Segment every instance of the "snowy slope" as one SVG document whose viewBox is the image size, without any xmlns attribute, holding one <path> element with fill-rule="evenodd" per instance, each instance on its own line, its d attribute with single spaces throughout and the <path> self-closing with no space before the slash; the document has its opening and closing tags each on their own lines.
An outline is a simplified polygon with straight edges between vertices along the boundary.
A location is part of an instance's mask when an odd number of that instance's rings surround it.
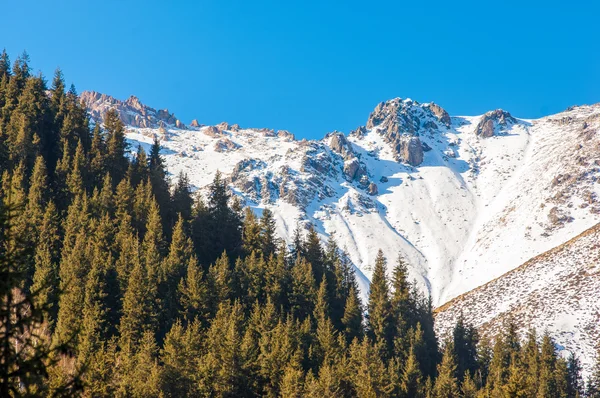
<svg viewBox="0 0 600 398">
<path fill-rule="evenodd" d="M 570 239 L 600 221 L 600 207 L 597 201 L 600 139 L 597 132 L 600 127 L 600 106 L 584 106 L 538 120 L 519 120 L 500 110 L 473 117 L 450 117 L 440 106 L 397 98 L 378 105 L 365 125 L 347 136 L 332 132 L 319 141 L 295 140 L 291 134 L 264 129 L 248 129 L 226 124 L 191 127 L 160 122 L 160 127 L 128 127 L 127 137 L 134 150 L 138 143 L 148 148 L 155 134 L 160 138 L 166 163 L 173 177 L 183 170 L 201 193 L 219 169 L 229 178 L 232 190 L 257 210 L 268 207 L 275 213 L 280 235 L 288 240 L 295 228 L 313 224 L 324 238 L 333 233 L 341 246 L 345 247 L 355 265 L 365 294 L 376 250 L 382 248 L 392 265 L 399 252 L 409 260 L 411 276 L 440 304 L 507 272 L 529 259 Z M 100 105 L 97 94 L 89 105 L 94 116 L 111 107 L 119 110 L 119 101 L 112 99 Z M 156 119 L 146 122 L 143 116 L 135 115 L 136 125 L 153 125 Z M 132 120 L 132 107 L 128 106 L 125 120 Z"/>
<path fill-rule="evenodd" d="M 547 329 L 556 341 L 567 352 L 574 352 L 582 360 L 586 373 L 590 371 L 596 359 L 596 355 L 600 342 L 600 332 L 597 327 L 600 317 L 600 225 L 596 225 L 582 234 L 552 250 L 536 257 L 510 272 L 476 289 L 458 297 L 437 309 L 435 324 L 438 332 L 443 336 L 451 331 L 461 313 L 466 321 L 478 327 L 480 333 L 495 336 L 509 316 L 520 328 L 520 332 L 524 335 L 529 327 L 534 327 L 540 335 Z"/>
</svg>

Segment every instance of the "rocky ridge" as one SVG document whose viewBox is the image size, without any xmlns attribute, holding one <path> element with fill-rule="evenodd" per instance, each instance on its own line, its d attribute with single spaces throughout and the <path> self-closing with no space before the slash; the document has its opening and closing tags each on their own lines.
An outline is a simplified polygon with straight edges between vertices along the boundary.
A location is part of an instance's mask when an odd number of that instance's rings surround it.
<svg viewBox="0 0 600 398">
<path fill-rule="evenodd" d="M 115 109 L 118 113 L 123 123 L 128 126 L 142 128 L 158 128 L 165 125 L 170 127 L 185 128 L 186 126 L 171 113 L 167 109 L 157 110 L 142 104 L 138 98 L 134 96 L 130 96 L 127 100 L 123 101 L 117 99 L 111 96 L 92 91 L 83 91 L 80 96 L 81 100 L 89 110 L 93 119 L 102 121 L 109 109 Z"/>
</svg>

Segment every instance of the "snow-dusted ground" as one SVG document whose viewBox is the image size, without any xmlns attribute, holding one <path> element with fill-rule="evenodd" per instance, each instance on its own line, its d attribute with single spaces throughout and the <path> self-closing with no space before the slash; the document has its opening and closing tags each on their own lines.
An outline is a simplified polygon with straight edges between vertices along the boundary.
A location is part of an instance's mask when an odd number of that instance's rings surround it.
<svg viewBox="0 0 600 398">
<path fill-rule="evenodd" d="M 590 372 L 596 359 L 596 355 L 600 342 L 600 333 L 598 326 L 600 319 L 600 226 L 596 226 L 568 242 L 529 261 L 525 264 L 506 274 L 478 288 L 456 298 L 438 309 L 435 322 L 438 333 L 443 336 L 451 331 L 461 313 L 466 321 L 477 327 L 481 333 L 493 336 L 501 329 L 504 322 L 510 317 L 518 325 L 523 336 L 529 327 L 534 327 L 540 336 L 546 329 L 555 340 L 558 347 L 564 348 L 564 353 L 573 352 L 581 359 L 586 375 Z"/>
</svg>

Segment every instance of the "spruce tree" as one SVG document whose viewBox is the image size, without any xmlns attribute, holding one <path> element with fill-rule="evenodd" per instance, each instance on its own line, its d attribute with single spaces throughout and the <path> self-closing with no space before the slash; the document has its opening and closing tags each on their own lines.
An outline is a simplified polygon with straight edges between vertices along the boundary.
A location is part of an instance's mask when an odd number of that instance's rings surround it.
<svg viewBox="0 0 600 398">
<path fill-rule="evenodd" d="M 375 265 L 370 287 L 368 307 L 368 328 L 370 340 L 372 341 L 381 357 L 385 360 L 390 358 L 392 343 L 393 332 L 392 325 L 392 315 L 388 281 L 386 273 L 386 259 L 380 249 L 375 260 Z"/>
<path fill-rule="evenodd" d="M 261 233 L 261 250 L 266 259 L 270 256 L 275 254 L 278 245 L 278 241 L 276 235 L 276 224 L 274 219 L 273 212 L 267 208 L 264 208 L 262 214 L 260 221 Z"/>
<path fill-rule="evenodd" d="M 104 121 L 104 126 L 106 130 L 107 139 L 106 140 L 106 161 L 107 169 L 110 173 L 113 181 L 120 181 L 126 174 L 128 167 L 128 161 L 126 157 L 126 154 L 128 150 L 128 145 L 125 140 L 123 123 L 121 121 L 117 112 L 111 109 L 106 113 Z"/>
<path fill-rule="evenodd" d="M 452 342 L 448 341 L 445 348 L 441 363 L 438 366 L 438 373 L 433 390 L 433 398 L 453 398 L 459 396 L 459 391 L 458 382 L 456 376 L 456 365 L 453 352 Z"/>
<path fill-rule="evenodd" d="M 188 223 L 192 218 L 193 199 L 191 193 L 191 186 L 187 175 L 182 171 L 179 175 L 173 191 L 171 206 L 174 215 L 180 215 Z"/>
<path fill-rule="evenodd" d="M 46 319 L 52 330 L 56 321 L 58 310 L 57 306 L 59 294 L 58 285 L 59 287 L 58 265 L 60 257 L 60 252 L 59 219 L 56 208 L 51 201 L 47 206 L 40 227 L 38 235 L 38 242 L 35 252 L 35 271 L 33 279 L 32 291 L 37 293 L 35 303 L 39 308 L 47 308 Z"/>
</svg>

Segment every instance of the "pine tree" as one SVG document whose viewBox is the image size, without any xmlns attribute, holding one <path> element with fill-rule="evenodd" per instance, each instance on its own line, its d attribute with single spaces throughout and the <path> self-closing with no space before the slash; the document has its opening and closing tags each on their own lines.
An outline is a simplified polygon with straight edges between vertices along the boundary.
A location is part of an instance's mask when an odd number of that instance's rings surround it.
<svg viewBox="0 0 600 398">
<path fill-rule="evenodd" d="M 248 255 L 254 252 L 259 255 L 262 254 L 262 249 L 261 228 L 258 219 L 252 210 L 248 206 L 245 210 L 244 219 L 242 229 L 242 244 L 244 253 Z"/>
<path fill-rule="evenodd" d="M 469 374 L 470 373 L 465 373 L 462 384 L 461 385 L 461 393 L 463 398 L 476 398 L 477 396 L 478 390 L 477 386 Z"/>
<path fill-rule="evenodd" d="M 171 219 L 171 217 L 169 183 L 166 170 L 162 156 L 160 154 L 161 147 L 157 137 L 155 135 L 149 158 L 149 172 L 151 184 L 154 196 L 158 204 L 163 222 L 163 229 L 170 232 L 171 225 L 168 224 Z"/>
<path fill-rule="evenodd" d="M 104 252 L 96 245 L 91 263 L 91 268 L 88 274 L 85 286 L 85 293 L 84 304 L 82 314 L 83 316 L 81 334 L 79 338 L 80 342 L 78 348 L 79 354 L 78 358 L 81 362 L 85 363 L 93 358 L 95 352 L 101 349 L 107 337 L 109 325 L 107 300 L 106 271 L 104 261 Z"/>
<path fill-rule="evenodd" d="M 193 199 L 191 195 L 191 186 L 187 175 L 182 171 L 179 175 L 173 191 L 171 207 L 174 215 L 180 215 L 188 223 L 192 218 Z"/>
<path fill-rule="evenodd" d="M 2 53 L 0 56 L 0 78 L 9 77 L 11 73 L 10 68 L 10 62 L 9 57 L 6 51 L 6 49 L 3 49 Z"/>
<path fill-rule="evenodd" d="M 36 296 L 35 305 L 40 308 L 47 308 L 47 320 L 51 328 L 55 325 L 58 309 L 57 307 L 59 294 L 58 285 L 59 287 L 58 265 L 60 257 L 59 246 L 60 242 L 59 229 L 59 220 L 56 207 L 51 201 L 47 206 L 42 221 L 40 225 L 38 243 L 35 254 L 35 271 L 33 279 L 32 291 L 37 292 Z"/>
<path fill-rule="evenodd" d="M 163 389 L 169 392 L 171 396 L 183 397 L 192 396 L 196 396 L 200 393 L 197 388 L 196 381 L 195 367 L 193 365 L 202 354 L 202 333 L 197 322 L 190 322 L 187 327 L 184 327 L 181 322 L 177 321 L 166 336 L 163 349 L 160 356 L 163 363 Z"/>
<path fill-rule="evenodd" d="M 264 208 L 262 214 L 260 221 L 261 233 L 261 248 L 263 255 L 267 258 L 275 254 L 278 245 L 278 241 L 276 235 L 276 225 L 272 211 L 267 208 Z"/>
<path fill-rule="evenodd" d="M 184 228 L 184 219 L 180 216 L 178 221 L 174 227 L 168 256 L 164 260 L 159 279 L 160 281 L 159 294 L 163 303 L 162 314 L 162 318 L 160 323 L 161 329 L 159 336 L 164 336 L 170 328 L 171 323 L 179 312 L 177 292 L 180 280 L 185 276 L 187 267 L 193 254 L 193 248 L 191 240 L 187 237 Z"/>
<path fill-rule="evenodd" d="M 107 169 L 110 173 L 111 177 L 114 181 L 120 181 L 126 174 L 128 167 L 128 161 L 126 157 L 126 153 L 128 150 L 128 145 L 125 140 L 123 123 L 121 121 L 118 114 L 115 110 L 109 110 L 105 116 L 104 125 L 107 134 L 106 145 L 106 161 Z"/>
<path fill-rule="evenodd" d="M 317 293 L 311 265 L 304 258 L 299 258 L 291 271 L 292 278 L 291 285 L 291 291 L 289 296 L 290 306 L 290 310 L 294 317 L 300 320 L 303 320 L 313 312 L 314 305 Z"/>
<path fill-rule="evenodd" d="M 200 395 L 232 396 L 243 396 L 248 382 L 243 376 L 241 354 L 241 345 L 243 333 L 243 311 L 241 305 L 236 302 L 232 304 L 222 304 L 210 328 L 207 333 L 206 340 L 207 353 L 202 358 L 198 371 L 200 390 Z"/>
<path fill-rule="evenodd" d="M 130 354 L 135 352 L 145 332 L 156 332 L 151 327 L 148 321 L 148 315 L 147 311 L 149 306 L 148 287 L 148 281 L 144 266 L 137 255 L 132 258 L 134 262 L 123 298 L 122 309 L 122 315 L 119 326 L 120 338 L 120 347 L 126 352 Z M 137 248 L 137 240 L 134 238 L 133 246 Z M 139 252 L 139 247 L 135 252 Z"/>
<path fill-rule="evenodd" d="M 362 324 L 363 320 L 363 314 L 361 302 L 357 292 L 354 287 L 351 287 L 346 303 L 344 314 L 342 321 L 344 333 L 349 344 L 356 338 L 361 338 L 363 333 L 363 328 Z"/>
<path fill-rule="evenodd" d="M 571 353 L 568 358 L 567 371 L 567 395 L 570 397 L 580 397 L 584 396 L 584 384 L 581 372 L 582 372 L 582 369 L 580 361 L 574 353 Z"/>
<path fill-rule="evenodd" d="M 138 349 L 133 353 L 126 351 L 121 353 L 122 358 L 120 362 L 123 369 L 120 369 L 121 376 L 119 389 L 117 395 L 140 398 L 144 397 L 153 398 L 158 398 L 164 396 L 161 392 L 161 384 L 163 377 L 163 371 L 158 362 L 158 348 L 153 333 L 149 331 L 144 332 L 140 341 Z"/>
<path fill-rule="evenodd" d="M 457 369 L 453 353 L 454 350 L 452 346 L 452 342 L 448 341 L 445 348 L 441 363 L 438 366 L 438 375 L 433 390 L 433 397 L 438 398 L 453 398 L 459 396 L 458 382 L 456 376 L 456 369 Z"/>
<path fill-rule="evenodd" d="M 34 304 L 38 301 L 35 292 L 31 293 L 24 292 L 21 288 L 23 281 L 23 274 L 19 265 L 22 251 L 18 247 L 21 243 L 18 236 L 14 236 L 11 224 L 12 216 L 10 211 L 0 202 L 0 241 L 5 243 L 0 250 L 0 270 L 2 277 L 0 287 L 0 359 L 0 396 L 32 396 L 41 394 L 50 368 L 56 363 L 55 359 L 68 349 L 68 345 L 60 344 L 51 347 L 43 324 L 49 307 Z M 63 394 L 75 394 L 79 386 L 77 373 L 73 378 L 67 378 L 62 382 L 55 384 L 55 388 Z"/>
<path fill-rule="evenodd" d="M 304 385 L 304 374 L 298 360 L 294 360 L 288 364 L 284 370 L 284 374 L 280 386 L 281 398 L 301 398 L 305 396 Z"/>
<path fill-rule="evenodd" d="M 477 357 L 477 351 L 478 337 L 476 329 L 469 325 L 465 324 L 463 316 L 461 314 L 453 330 L 453 340 L 454 358 L 456 359 L 457 367 L 457 374 L 459 377 L 459 381 L 462 382 L 463 376 L 467 373 L 472 376 L 474 375 L 478 368 Z"/>
<path fill-rule="evenodd" d="M 231 268 L 227 254 L 224 251 L 221 257 L 209 268 L 209 283 L 211 300 L 210 304 L 213 315 L 219 307 L 221 303 L 228 303 L 231 297 L 233 290 L 232 285 Z"/>
<path fill-rule="evenodd" d="M 384 395 L 385 388 L 388 384 L 386 370 L 385 366 L 377 350 L 369 343 L 368 339 L 364 339 L 361 343 L 355 340 L 350 347 L 350 370 L 352 377 L 352 386 L 358 397 L 379 397 Z"/>
<path fill-rule="evenodd" d="M 417 397 L 422 396 L 422 375 L 419 366 L 418 360 L 413 350 L 411 349 L 403 368 L 401 379 L 400 389 L 402 396 L 407 398 L 412 397 Z"/>
<path fill-rule="evenodd" d="M 396 266 L 394 268 L 392 278 L 392 285 L 393 291 L 391 299 L 392 315 L 393 322 L 395 326 L 394 341 L 394 354 L 400 358 L 407 358 L 410 346 L 408 340 L 408 329 L 415 326 L 415 309 L 411 299 L 411 286 L 408 280 L 408 270 L 407 265 L 403 257 L 399 255 Z"/>
<path fill-rule="evenodd" d="M 311 225 L 308 232 L 306 241 L 304 245 L 304 256 L 309 263 L 311 264 L 313 272 L 314 277 L 317 284 L 320 284 L 325 274 L 324 255 L 320 240 L 317 233 Z"/>
<path fill-rule="evenodd" d="M 380 356 L 385 360 L 390 359 L 392 334 L 392 316 L 388 282 L 386 274 L 386 259 L 380 249 L 375 260 L 375 265 L 370 287 L 368 307 L 368 325 L 369 337 L 376 347 Z"/>
<path fill-rule="evenodd" d="M 202 269 L 198 264 L 195 256 L 192 256 L 187 267 L 187 275 L 181 281 L 178 288 L 180 300 L 181 316 L 188 324 L 197 320 L 205 326 L 210 313 L 210 301 L 208 287 L 204 278 Z"/>
<path fill-rule="evenodd" d="M 317 325 L 316 334 L 318 344 L 315 350 L 315 354 L 318 363 L 322 363 L 325 367 L 338 361 L 339 351 L 337 333 L 329 317 L 329 310 L 327 283 L 324 278 L 320 285 L 314 312 L 314 316 Z"/>
<path fill-rule="evenodd" d="M 130 165 L 129 172 L 131 183 L 135 188 L 141 182 L 147 181 L 150 176 L 149 163 L 146 153 L 141 144 L 139 144 L 136 151 L 135 157 L 133 161 Z"/>
</svg>

